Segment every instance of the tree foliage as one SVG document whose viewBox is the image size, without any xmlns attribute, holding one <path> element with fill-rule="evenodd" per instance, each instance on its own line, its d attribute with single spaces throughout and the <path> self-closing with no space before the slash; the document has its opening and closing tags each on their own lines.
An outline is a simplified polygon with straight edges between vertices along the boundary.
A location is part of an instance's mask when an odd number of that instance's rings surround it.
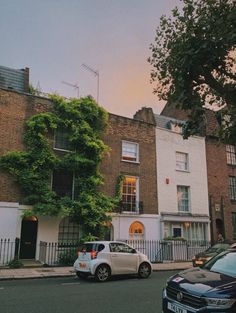
<svg viewBox="0 0 236 313">
<path fill-rule="evenodd" d="M 58 96 L 52 96 L 52 101 L 54 105 L 52 112 L 41 113 L 33 116 L 26 121 L 26 130 L 24 139 L 26 148 L 26 151 L 16 151 L 10 152 L 0 158 L 0 168 L 9 172 L 14 178 L 19 185 L 24 195 L 24 204 L 32 205 L 32 210 L 26 210 L 24 214 L 39 215 L 59 216 L 63 217 L 68 216 L 82 226 L 85 235 L 99 236 L 109 218 L 106 213 L 112 210 L 116 203 L 115 199 L 106 196 L 99 191 L 99 187 L 103 182 L 101 174 L 99 172 L 99 165 L 104 155 L 108 149 L 100 138 L 107 125 L 108 115 L 91 97 L 68 100 Z M 59 198 L 56 193 L 51 190 L 50 181 L 54 170 L 65 170 L 73 173 L 74 177 L 75 195 L 74 199 L 67 197 L 63 197 Z M 71 151 L 69 151 L 62 156 L 55 153 L 52 148 L 52 139 L 54 130 L 61 129 L 66 129 L 71 147 Z"/>
<path fill-rule="evenodd" d="M 236 0 L 182 0 L 183 4 L 181 9 L 176 8 L 172 10 L 172 14 L 170 17 L 162 16 L 156 32 L 155 42 L 150 46 L 151 52 L 151 56 L 148 60 L 152 66 L 151 77 L 151 81 L 155 84 L 154 91 L 160 99 L 165 100 L 189 112 L 189 121 L 186 125 L 184 131 L 184 136 L 187 137 L 199 131 L 199 127 L 204 115 L 205 107 L 212 109 L 219 112 L 223 121 L 220 126 L 218 134 L 221 140 L 230 143 L 235 143 L 236 133 L 236 66 L 235 62 L 236 58 Z"/>
</svg>

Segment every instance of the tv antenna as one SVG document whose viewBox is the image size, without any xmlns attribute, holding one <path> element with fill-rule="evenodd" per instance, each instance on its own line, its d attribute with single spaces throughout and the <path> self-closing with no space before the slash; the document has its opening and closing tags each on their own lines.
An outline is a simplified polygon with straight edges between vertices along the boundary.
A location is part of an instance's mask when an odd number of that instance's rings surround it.
<svg viewBox="0 0 236 313">
<path fill-rule="evenodd" d="M 89 66 L 83 63 L 81 66 L 85 69 L 89 71 L 91 73 L 96 77 L 97 77 L 97 104 L 99 101 L 99 71 L 97 70 L 95 70 Z"/>
<path fill-rule="evenodd" d="M 79 98 L 79 87 L 78 83 L 74 84 L 69 83 L 65 81 L 62 81 L 62 83 L 74 88 L 76 91 L 77 98 Z"/>
</svg>

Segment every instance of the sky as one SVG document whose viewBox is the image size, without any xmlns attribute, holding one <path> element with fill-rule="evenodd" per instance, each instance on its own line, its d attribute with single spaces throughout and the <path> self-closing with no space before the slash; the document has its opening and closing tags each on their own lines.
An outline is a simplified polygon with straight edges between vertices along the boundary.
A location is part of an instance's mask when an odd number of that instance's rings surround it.
<svg viewBox="0 0 236 313">
<path fill-rule="evenodd" d="M 155 113 L 160 113 L 164 105 L 153 93 L 153 86 L 150 82 L 151 65 L 146 60 L 151 55 L 150 44 L 154 42 L 155 32 L 161 15 L 170 15 L 172 8 L 181 4 L 180 0 L 39 0 L 0 0 L 0 37 L 1 41 L 0 58 L 0 65 L 17 69 L 30 67 L 30 83 L 47 93 L 57 93 L 66 97 L 72 97 L 92 95 L 99 104 L 111 113 L 124 116 L 131 117 L 142 107 L 152 107 Z M 70 86 L 75 84 L 78 88 Z M 87 67 L 82 66 L 84 63 Z"/>
</svg>

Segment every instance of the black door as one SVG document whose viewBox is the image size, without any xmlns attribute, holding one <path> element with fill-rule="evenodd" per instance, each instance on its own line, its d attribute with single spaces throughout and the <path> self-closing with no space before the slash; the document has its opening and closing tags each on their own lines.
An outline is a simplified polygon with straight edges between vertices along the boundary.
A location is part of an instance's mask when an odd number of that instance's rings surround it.
<svg viewBox="0 0 236 313">
<path fill-rule="evenodd" d="M 24 218 L 22 221 L 21 234 L 20 253 L 20 258 L 23 259 L 34 259 L 35 257 L 36 247 L 37 233 L 38 223 L 37 218 L 33 217 L 29 217 L 31 218 Z"/>
</svg>

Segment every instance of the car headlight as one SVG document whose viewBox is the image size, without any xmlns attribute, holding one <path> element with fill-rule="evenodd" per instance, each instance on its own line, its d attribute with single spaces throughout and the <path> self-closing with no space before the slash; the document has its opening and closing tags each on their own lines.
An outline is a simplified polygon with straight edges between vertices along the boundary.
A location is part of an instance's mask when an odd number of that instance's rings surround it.
<svg viewBox="0 0 236 313">
<path fill-rule="evenodd" d="M 225 308 L 229 308 L 235 303 L 235 299 L 227 299 L 211 298 L 205 298 L 205 300 L 208 306 L 215 307 Z"/>
</svg>

